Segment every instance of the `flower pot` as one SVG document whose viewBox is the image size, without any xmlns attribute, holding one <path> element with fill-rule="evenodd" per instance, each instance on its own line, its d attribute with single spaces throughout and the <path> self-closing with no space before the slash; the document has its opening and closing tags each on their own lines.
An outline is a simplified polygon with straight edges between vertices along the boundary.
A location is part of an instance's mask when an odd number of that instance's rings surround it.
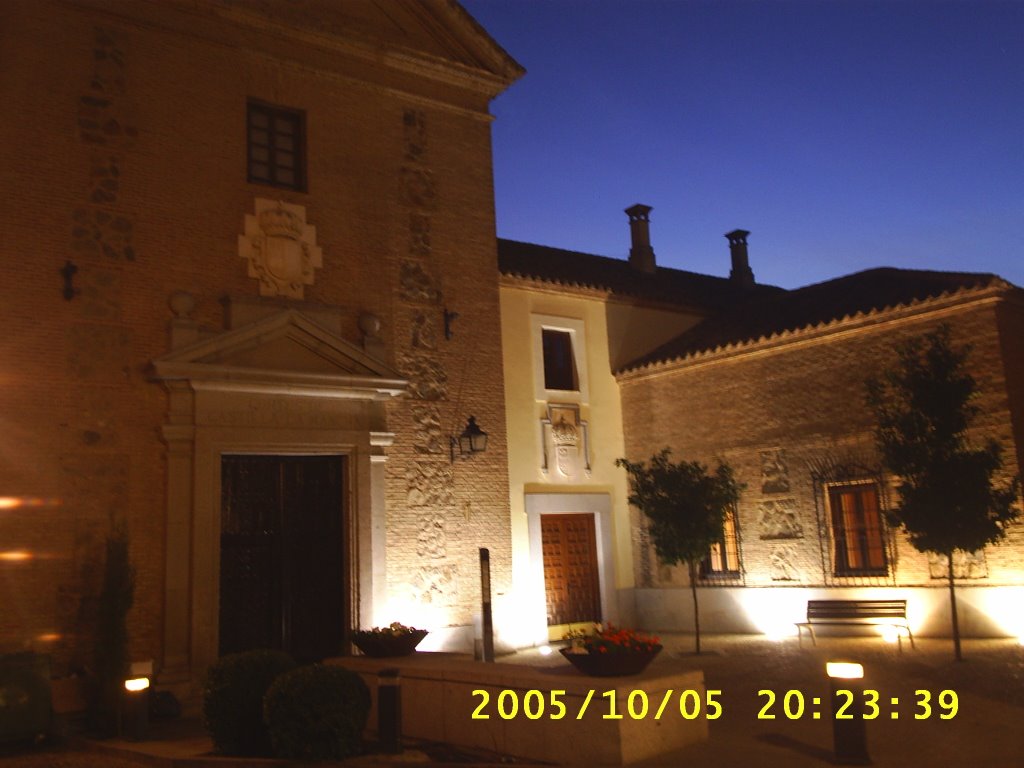
<svg viewBox="0 0 1024 768">
<path fill-rule="evenodd" d="M 579 671 L 584 675 L 600 677 L 606 677 L 632 675 L 642 672 L 661 651 L 662 646 L 658 645 L 652 651 L 644 651 L 636 650 L 620 652 L 594 653 L 574 653 L 569 649 L 561 649 L 562 655 Z"/>
<path fill-rule="evenodd" d="M 364 655 L 376 658 L 405 656 L 414 652 L 417 646 L 427 635 L 429 631 L 417 629 L 407 633 L 393 634 L 386 632 L 365 632 L 355 633 L 352 637 L 352 642 Z"/>
</svg>

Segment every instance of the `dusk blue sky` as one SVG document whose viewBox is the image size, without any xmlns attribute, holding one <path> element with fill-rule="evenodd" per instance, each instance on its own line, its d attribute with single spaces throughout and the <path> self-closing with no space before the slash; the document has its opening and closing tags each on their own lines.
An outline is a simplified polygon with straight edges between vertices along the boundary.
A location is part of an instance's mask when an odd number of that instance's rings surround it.
<svg viewBox="0 0 1024 768">
<path fill-rule="evenodd" d="M 992 272 L 1024 286 L 1024 2 L 796 2 L 625 0 L 464 0 L 463 5 L 528 72 L 492 104 L 497 224 L 500 237 L 623 258 L 630 247 L 625 207 L 638 202 L 650 205 L 652 241 L 659 264 L 724 276 L 730 268 L 725 232 L 738 228 L 750 230 L 751 265 L 759 282 L 795 287 L 878 266 Z"/>
</svg>

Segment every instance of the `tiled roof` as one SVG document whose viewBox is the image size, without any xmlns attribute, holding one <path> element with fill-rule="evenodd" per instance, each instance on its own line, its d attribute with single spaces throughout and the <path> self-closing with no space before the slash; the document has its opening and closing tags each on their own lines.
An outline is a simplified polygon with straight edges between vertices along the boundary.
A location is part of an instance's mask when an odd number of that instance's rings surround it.
<svg viewBox="0 0 1024 768">
<path fill-rule="evenodd" d="M 745 296 L 776 292 L 780 290 L 769 286 L 755 286 L 750 293 L 738 288 L 728 279 L 659 266 L 653 274 L 642 272 L 630 266 L 628 261 L 510 240 L 498 239 L 499 269 L 505 275 L 568 286 L 606 290 L 613 294 L 645 299 L 706 310 L 720 309 Z"/>
<path fill-rule="evenodd" d="M 623 367 L 623 371 L 657 363 L 681 359 L 699 353 L 769 337 L 780 333 L 808 328 L 854 316 L 906 305 L 963 291 L 994 287 L 1011 287 L 1009 283 L 992 274 L 907 270 L 892 268 L 876 268 L 790 291 L 754 297 L 705 319 L 678 337 Z"/>
</svg>

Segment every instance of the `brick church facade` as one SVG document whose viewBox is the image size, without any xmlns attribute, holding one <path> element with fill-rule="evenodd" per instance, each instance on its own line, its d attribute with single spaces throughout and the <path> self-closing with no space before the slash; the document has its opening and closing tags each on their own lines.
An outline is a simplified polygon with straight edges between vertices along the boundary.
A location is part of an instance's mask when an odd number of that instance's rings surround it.
<svg viewBox="0 0 1024 768">
<path fill-rule="evenodd" d="M 0 473 L 0 649 L 41 648 L 67 667 L 87 659 L 104 540 L 117 525 L 127 528 L 137 577 L 130 627 L 133 657 L 154 659 L 163 681 L 196 681 L 220 653 L 269 643 L 311 659 L 348 651 L 350 629 L 401 621 L 429 626 L 434 647 L 470 646 L 480 599 L 479 547 L 490 549 L 496 627 L 510 646 L 543 642 L 571 621 L 603 619 L 667 629 L 686 627 L 682 576 L 655 563 L 615 458 L 641 459 L 668 444 L 680 455 L 731 460 L 748 486 L 722 568 L 705 581 L 714 629 L 763 632 L 747 595 L 786 594 L 795 602 L 835 590 L 907 590 L 931 611 L 935 564 L 911 551 L 897 534 L 883 530 L 884 560 L 863 573 L 836 575 L 829 507 L 833 487 L 873 485 L 883 506 L 893 481 L 880 474 L 857 391 L 865 371 L 885 361 L 894 341 L 946 322 L 972 343 L 985 398 L 979 433 L 1002 439 L 1012 474 L 1024 460 L 1024 319 L 1020 290 L 993 276 L 876 271 L 790 292 L 755 284 L 747 262 L 745 234 L 731 233 L 734 277 L 719 278 L 657 267 L 644 206 L 629 208 L 633 255 L 626 261 L 495 239 L 489 103 L 524 71 L 460 6 L 449 0 L 380 3 L 20 1 L 0 9 L 1 93 L 10 108 L 0 127 L 6 190 L 0 407 L 5 428 Z M 1017 525 L 1006 542 L 957 565 L 972 584 L 976 634 L 1007 634 L 997 602 L 1024 589 L 1024 541 Z M 488 435 L 486 450 L 461 456 L 458 438 L 472 418 Z M 921 615 L 924 631 L 944 632 L 940 620 Z"/>
</svg>

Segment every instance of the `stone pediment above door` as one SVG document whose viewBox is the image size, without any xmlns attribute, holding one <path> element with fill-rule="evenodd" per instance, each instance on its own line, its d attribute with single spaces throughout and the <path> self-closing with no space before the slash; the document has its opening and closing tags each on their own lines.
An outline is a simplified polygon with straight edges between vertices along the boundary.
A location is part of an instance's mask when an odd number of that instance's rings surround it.
<svg viewBox="0 0 1024 768">
<path fill-rule="evenodd" d="M 408 383 L 399 374 L 357 346 L 329 331 L 296 310 L 284 310 L 270 316 L 175 349 L 152 362 L 153 379 L 166 382 L 187 381 L 196 389 L 368 399 L 382 399 L 398 395 L 405 391 Z"/>
</svg>

